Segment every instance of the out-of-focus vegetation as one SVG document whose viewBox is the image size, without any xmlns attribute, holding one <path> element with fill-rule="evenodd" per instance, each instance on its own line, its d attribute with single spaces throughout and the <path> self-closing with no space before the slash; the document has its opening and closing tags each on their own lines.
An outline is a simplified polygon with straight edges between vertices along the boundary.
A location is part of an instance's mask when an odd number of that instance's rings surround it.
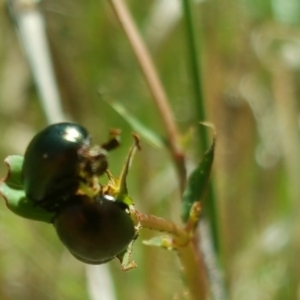
<svg viewBox="0 0 300 300">
<path fill-rule="evenodd" d="M 296 0 L 222 0 L 195 1 L 196 29 L 199 44 L 207 120 L 215 124 L 217 132 L 217 145 L 212 177 L 214 182 L 219 220 L 220 255 L 230 300 L 244 300 L 291 300 L 300 298 L 300 263 L 298 257 L 300 245 L 300 229 L 298 220 L 300 193 L 300 140 L 299 136 L 300 104 L 300 2 Z M 110 166 L 114 174 L 119 171 L 132 139 L 130 126 L 102 99 L 112 99 L 121 102 L 129 111 L 159 134 L 164 132 L 149 91 L 127 41 L 106 1 L 72 1 L 42 0 L 41 8 L 46 19 L 49 38 L 65 112 L 75 120 L 89 129 L 95 141 L 104 141 L 110 128 L 122 128 L 122 147 L 110 154 Z M 71 256 L 58 240 L 51 226 L 22 219 L 9 212 L 2 201 L 0 207 L 0 299 L 88 299 L 84 265 Z M 197 121 L 191 103 L 192 92 L 187 64 L 187 53 L 184 26 L 180 12 L 173 8 L 176 1 L 131 1 L 128 4 L 150 51 L 167 92 L 181 133 L 188 163 L 195 163 L 200 159 L 195 154 L 195 139 L 189 139 L 191 128 L 195 128 Z M 32 79 L 4 0 L 0 0 L 0 120 L 1 135 L 0 156 L 3 160 L 8 154 L 22 154 L 34 133 L 46 125 Z M 110 264 L 115 283 L 118 299 L 171 299 L 175 293 L 180 300 L 182 288 L 178 263 L 175 254 L 142 246 L 141 241 L 151 236 L 145 231 L 136 243 L 133 255 L 140 267 L 124 274 L 116 260 Z M 175 173 L 166 151 L 150 147 L 144 142 L 142 151 L 138 154 L 130 174 L 129 190 L 139 210 L 179 221 L 179 196 Z M 6 174 L 6 168 L 1 164 L 1 174 Z"/>
</svg>

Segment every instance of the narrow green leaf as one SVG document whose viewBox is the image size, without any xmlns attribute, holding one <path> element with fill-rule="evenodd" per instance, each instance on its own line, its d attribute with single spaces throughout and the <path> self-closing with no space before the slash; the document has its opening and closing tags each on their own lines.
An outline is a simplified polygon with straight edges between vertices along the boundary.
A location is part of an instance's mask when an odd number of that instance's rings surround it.
<svg viewBox="0 0 300 300">
<path fill-rule="evenodd" d="M 133 246 L 136 239 L 133 239 L 124 252 L 118 255 L 118 259 L 120 260 L 122 269 L 123 271 L 127 271 L 137 267 L 137 265 L 133 259 L 132 261 L 132 257 L 131 257 L 133 249 Z"/>
<path fill-rule="evenodd" d="M 145 241 L 143 241 L 143 244 L 149 246 L 157 247 L 162 248 L 169 250 L 173 250 L 173 245 L 172 238 L 169 236 L 158 236 L 160 237 L 155 237 L 149 240 Z"/>
<path fill-rule="evenodd" d="M 117 196 L 116 195 L 116 199 L 125 203 L 128 205 L 132 205 L 133 203 L 132 199 L 128 196 L 127 182 L 127 178 L 131 164 L 132 164 L 136 151 L 140 149 L 139 138 L 137 135 L 133 135 L 134 141 L 134 142 L 130 149 L 124 164 L 122 168 L 121 173 L 118 179 L 119 183 L 119 192 Z"/>
<path fill-rule="evenodd" d="M 204 155 L 204 156 L 197 167 L 190 175 L 188 180 L 187 185 L 182 197 L 183 197 L 181 216 L 183 221 L 186 222 L 188 221 L 190 215 L 190 211 L 194 203 L 202 200 L 204 194 L 206 189 L 214 157 L 215 141 L 215 134 L 210 148 L 208 150 Z"/>
<path fill-rule="evenodd" d="M 117 102 L 107 101 L 108 104 L 121 116 L 125 119 L 127 123 L 131 126 L 133 130 L 137 133 L 150 144 L 155 147 L 159 148 L 163 148 L 165 146 L 163 138 L 162 138 L 155 133 L 150 129 L 147 127 L 139 120 L 129 113 L 125 107 L 121 104 Z"/>
<path fill-rule="evenodd" d="M 5 161 L 8 168 L 8 172 L 7 177 L 3 179 L 0 183 L 0 193 L 4 199 L 8 208 L 13 212 L 18 215 L 22 217 L 38 221 L 44 221 L 42 222 L 52 223 L 54 215 L 53 213 L 50 213 L 40 208 L 35 205 L 27 198 L 24 189 L 23 191 L 22 173 L 23 157 L 21 156 L 14 155 L 6 157 Z"/>
</svg>

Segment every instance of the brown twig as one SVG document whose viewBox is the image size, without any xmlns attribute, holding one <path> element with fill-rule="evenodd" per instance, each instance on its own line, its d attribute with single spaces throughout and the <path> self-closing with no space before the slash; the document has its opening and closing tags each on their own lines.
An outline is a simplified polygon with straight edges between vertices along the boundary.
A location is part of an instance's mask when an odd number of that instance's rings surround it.
<svg viewBox="0 0 300 300">
<path fill-rule="evenodd" d="M 147 83 L 152 94 L 158 110 L 166 130 L 169 149 L 178 174 L 181 193 L 184 189 L 186 180 L 186 171 L 184 161 L 184 156 L 179 146 L 178 139 L 179 135 L 167 97 L 160 80 L 154 67 L 154 65 L 137 29 L 127 8 L 122 0 L 110 0 L 109 2 L 117 17 L 127 37 L 144 75 Z"/>
<path fill-rule="evenodd" d="M 143 42 L 132 18 L 126 6 L 122 0 L 110 0 L 109 2 L 117 17 L 127 37 L 140 66 L 145 77 L 147 83 L 152 94 L 166 131 L 169 150 L 176 168 L 179 179 L 180 187 L 180 191 L 183 192 L 186 182 L 186 170 L 184 160 L 184 156 L 178 142 L 179 136 L 178 132 L 166 94 L 160 81 L 149 54 Z M 202 255 L 196 251 L 193 241 L 193 235 L 188 231 L 180 228 L 173 223 L 162 218 L 144 214 L 135 211 L 132 216 L 138 224 L 142 227 L 154 230 L 168 233 L 171 237 L 171 248 L 177 251 L 186 277 L 186 283 L 189 288 L 192 300 L 206 299 L 208 294 L 207 283 L 204 264 Z"/>
<path fill-rule="evenodd" d="M 187 285 L 189 289 L 189 293 L 192 300 L 207 299 L 208 292 L 207 277 L 205 271 L 203 256 L 198 252 L 193 241 L 193 236 L 192 232 L 180 228 L 172 222 L 155 216 L 149 215 L 134 211 L 133 213 L 133 217 L 138 224 L 143 228 L 167 233 L 171 235 L 170 245 L 164 245 L 164 247 L 174 249 L 177 253 L 182 265 Z"/>
</svg>

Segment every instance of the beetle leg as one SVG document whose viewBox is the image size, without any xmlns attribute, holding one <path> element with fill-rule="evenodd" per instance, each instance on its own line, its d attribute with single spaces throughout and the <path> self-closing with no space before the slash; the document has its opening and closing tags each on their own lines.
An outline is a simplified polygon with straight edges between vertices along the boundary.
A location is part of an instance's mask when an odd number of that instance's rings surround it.
<svg viewBox="0 0 300 300">
<path fill-rule="evenodd" d="M 101 145 L 101 149 L 102 148 L 107 151 L 110 151 L 116 148 L 120 145 L 120 130 L 116 129 L 114 129 L 110 131 L 110 139 L 105 143 Z"/>
</svg>

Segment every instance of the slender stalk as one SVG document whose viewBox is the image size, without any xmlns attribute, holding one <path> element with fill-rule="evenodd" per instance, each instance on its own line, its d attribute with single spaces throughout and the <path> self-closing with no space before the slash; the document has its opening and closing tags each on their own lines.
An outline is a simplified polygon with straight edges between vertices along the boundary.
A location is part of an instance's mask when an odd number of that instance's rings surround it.
<svg viewBox="0 0 300 300">
<path fill-rule="evenodd" d="M 197 121 L 202 121 L 202 122 L 206 120 L 206 116 L 204 102 L 202 83 L 200 69 L 199 53 L 196 41 L 195 34 L 191 4 L 191 0 L 182 0 L 184 13 L 184 17 L 186 28 L 186 32 L 188 48 L 188 56 L 190 60 L 191 78 L 193 84 L 195 105 L 196 109 L 196 115 Z M 200 142 L 203 150 L 209 148 L 209 141 L 207 133 L 208 132 L 199 126 L 198 129 Z"/>
<path fill-rule="evenodd" d="M 172 222 L 160 217 L 155 216 L 146 214 L 136 211 L 135 210 L 135 215 L 137 219 L 137 222 L 144 228 L 151 229 L 149 230 L 154 230 L 167 233 L 172 235 L 176 240 L 176 244 L 182 245 L 186 245 L 189 240 L 189 237 L 186 230 L 180 229 L 177 225 Z"/>
<path fill-rule="evenodd" d="M 117 17 L 127 37 L 144 75 L 157 107 L 162 120 L 166 129 L 169 149 L 174 163 L 176 167 L 179 179 L 181 192 L 184 190 L 186 179 L 186 172 L 183 154 L 179 146 L 178 139 L 179 135 L 174 121 L 172 112 L 169 106 L 167 97 L 155 69 L 148 52 L 140 36 L 133 20 L 127 8 L 122 0 L 110 0 L 109 2 Z M 204 262 L 201 253 L 195 248 L 193 239 L 191 237 L 189 232 L 179 228 L 173 223 L 157 217 L 151 216 L 136 212 L 134 217 L 138 218 L 138 222 L 142 227 L 150 229 L 169 233 L 172 237 L 172 247 L 177 250 L 186 278 L 186 283 L 189 288 L 190 293 L 193 300 L 206 299 L 208 293 Z"/>
<path fill-rule="evenodd" d="M 191 241 L 184 247 L 178 247 L 177 250 L 178 256 L 180 260 L 181 264 L 183 268 L 183 272 L 185 276 L 186 282 L 189 288 L 191 299 L 196 300 L 203 300 L 207 299 L 208 291 L 207 277 L 205 271 L 205 267 L 203 257 L 199 255 L 198 251 L 195 247 L 194 243 Z"/>
<path fill-rule="evenodd" d="M 154 65 L 131 16 L 126 6 L 122 0 L 110 0 L 109 2 L 117 17 L 127 37 L 143 73 L 152 95 L 166 130 L 168 144 L 171 155 L 176 168 L 179 179 L 181 192 L 184 190 L 186 178 L 186 171 L 184 161 L 184 157 L 179 145 L 178 140 L 179 135 L 167 97 L 160 80 L 154 67 Z"/>
<path fill-rule="evenodd" d="M 191 72 L 191 77 L 193 85 L 194 91 L 194 102 L 196 113 L 197 121 L 206 121 L 206 116 L 204 102 L 203 91 L 201 77 L 199 56 L 199 52 L 196 41 L 192 10 L 190 0 L 182 0 L 186 30 L 187 42 L 188 46 Z M 218 220 L 215 196 L 213 187 L 211 182 L 208 187 L 208 192 L 207 196 L 208 200 L 205 206 L 207 208 L 209 216 L 212 232 L 213 240 L 215 251 L 219 254 L 220 250 L 219 241 L 219 229 Z M 199 144 L 199 149 L 209 149 L 209 139 L 207 133 L 207 131 L 200 126 L 198 126 L 198 131 L 200 146 Z"/>
<path fill-rule="evenodd" d="M 206 277 L 205 266 L 203 256 L 199 254 L 193 241 L 193 234 L 190 232 L 180 228 L 172 222 L 155 216 L 145 214 L 135 211 L 135 216 L 141 227 L 162 232 L 166 232 L 172 236 L 172 239 L 170 247 L 176 250 L 182 266 L 185 277 L 186 284 L 189 289 L 190 296 L 192 300 L 207 299 L 208 292 L 207 275 Z"/>
</svg>

